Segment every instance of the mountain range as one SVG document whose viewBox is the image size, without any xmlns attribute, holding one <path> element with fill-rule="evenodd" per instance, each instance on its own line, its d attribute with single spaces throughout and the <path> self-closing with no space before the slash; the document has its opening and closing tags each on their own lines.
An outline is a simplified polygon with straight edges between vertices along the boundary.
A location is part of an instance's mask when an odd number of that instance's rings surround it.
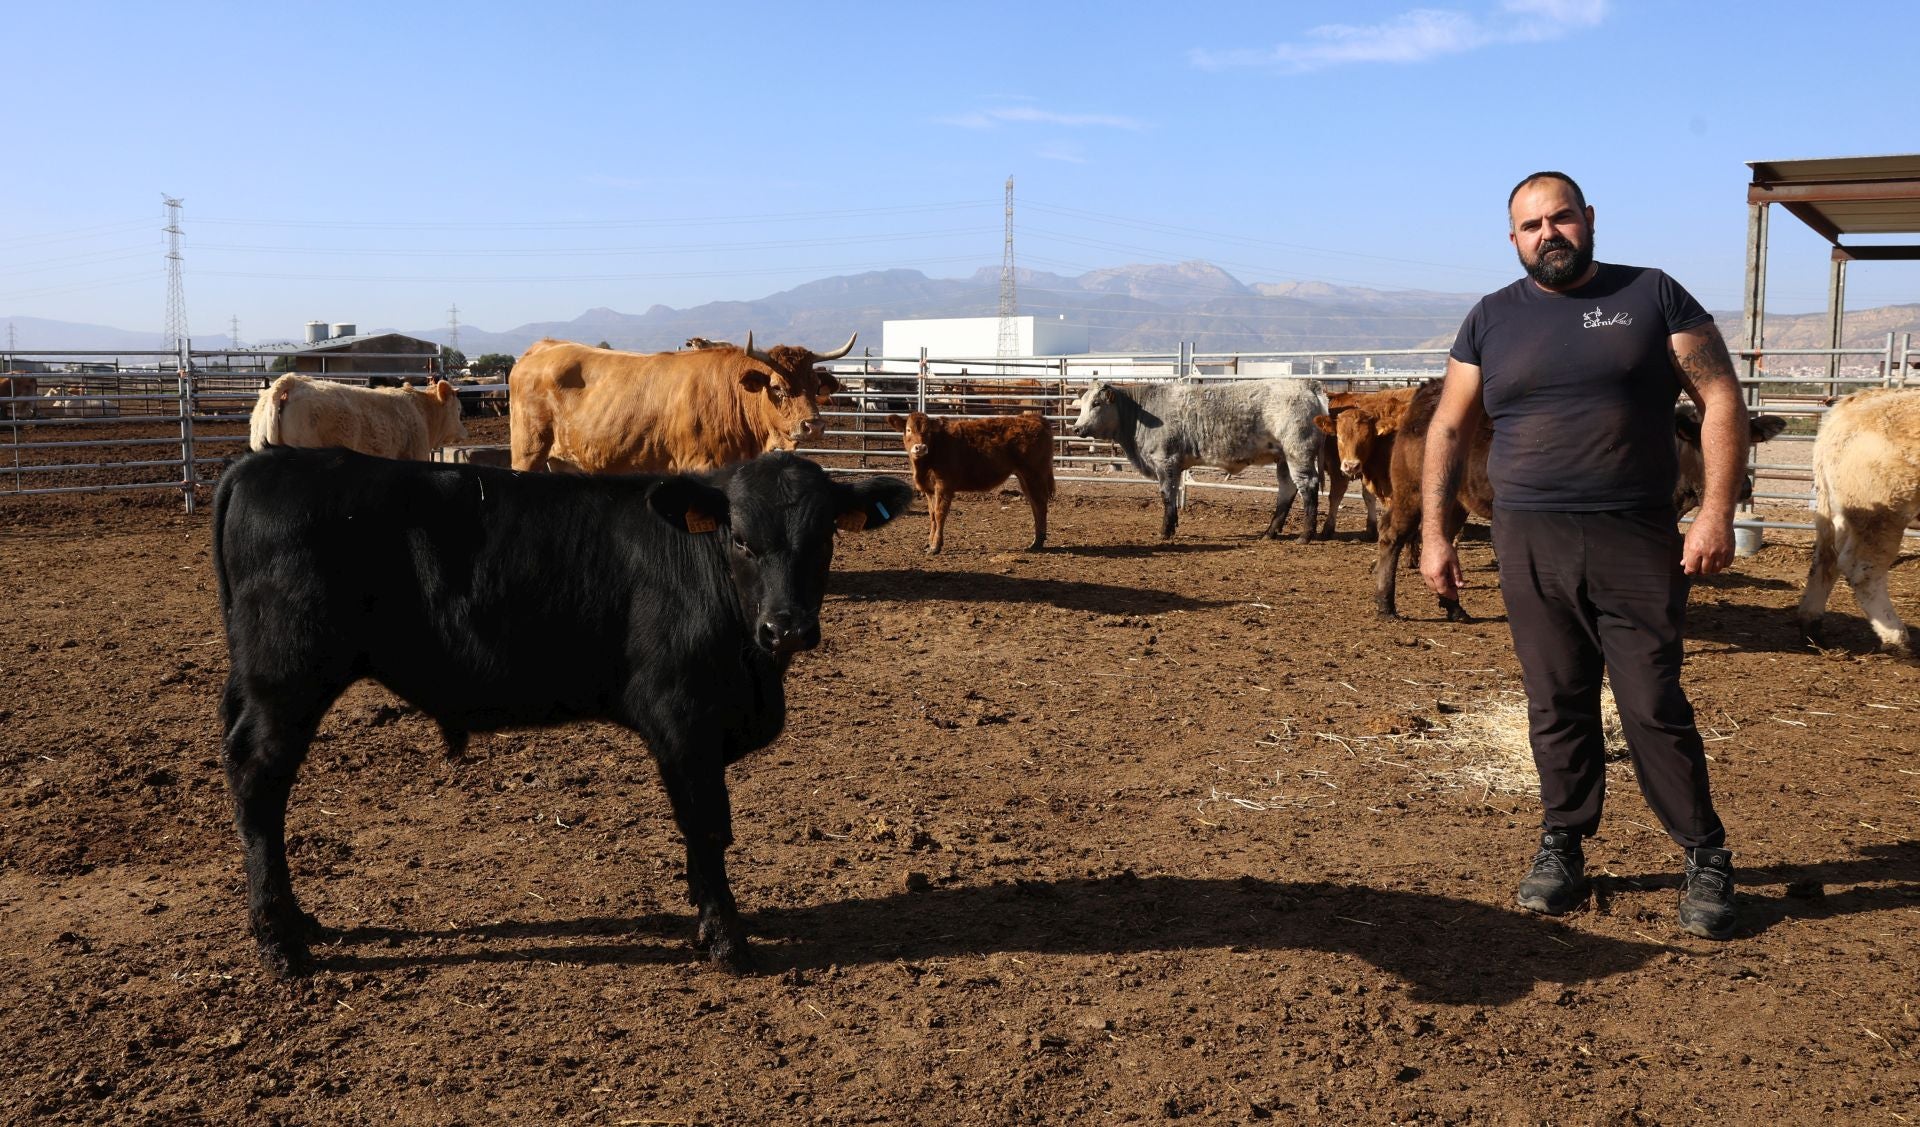
<svg viewBox="0 0 1920 1127">
<path fill-rule="evenodd" d="M 1292 352 L 1352 349 L 1445 348 L 1478 295 L 1421 291 L 1385 291 L 1315 282 L 1243 283 L 1212 263 L 1195 262 L 1106 267 L 1073 277 L 1028 269 L 1016 273 L 1019 312 L 1087 326 L 1091 352 L 1170 352 L 1190 340 L 1200 352 Z M 877 355 L 882 322 L 888 319 L 995 316 L 999 307 L 999 270 L 984 267 L 965 279 L 936 279 L 906 268 L 830 277 L 751 301 L 713 302 L 681 310 L 657 304 L 638 314 L 597 307 L 566 321 L 535 322 L 500 331 L 461 326 L 458 345 L 467 356 L 521 352 L 536 339 L 549 336 L 639 351 L 673 350 L 691 335 L 740 341 L 751 330 L 757 342 L 832 348 L 853 332 Z M 6 318 L 19 350 L 157 349 L 161 334 L 25 317 Z M 1879 348 L 1888 332 L 1920 332 L 1920 303 L 1850 311 L 1847 316 L 1846 347 Z M 1824 347 L 1825 313 L 1769 316 L 1766 342 L 1773 348 Z M 374 329 L 364 310 L 317 310 L 327 318 L 357 318 L 364 332 L 393 331 L 446 345 L 449 328 Z M 1714 314 L 1731 343 L 1738 337 L 1740 313 Z M 228 348 L 224 335 L 194 337 L 195 348 Z"/>
</svg>

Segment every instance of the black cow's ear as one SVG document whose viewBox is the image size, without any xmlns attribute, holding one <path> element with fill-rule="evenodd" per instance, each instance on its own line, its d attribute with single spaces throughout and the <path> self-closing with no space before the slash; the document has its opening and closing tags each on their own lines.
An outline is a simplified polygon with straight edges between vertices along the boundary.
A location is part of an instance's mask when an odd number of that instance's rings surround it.
<svg viewBox="0 0 1920 1127">
<path fill-rule="evenodd" d="M 1781 416 L 1765 414 L 1755 414 L 1750 417 L 1750 442 L 1755 443 L 1766 442 L 1777 436 L 1785 429 L 1788 420 Z"/>
<path fill-rule="evenodd" d="M 869 530 L 887 524 L 906 510 L 912 502 L 913 489 L 904 482 L 892 477 L 878 476 L 851 483 L 835 482 L 833 487 L 840 528 L 850 531 Z"/>
<path fill-rule="evenodd" d="M 724 492 L 686 479 L 671 478 L 656 484 L 647 494 L 648 505 L 664 520 L 680 530 L 693 534 L 713 532 L 729 518 L 728 498 Z"/>
<path fill-rule="evenodd" d="M 1698 415 L 1690 411 L 1681 410 L 1675 412 L 1675 423 L 1676 433 L 1683 439 L 1696 446 L 1701 443 L 1701 424 Z"/>
</svg>

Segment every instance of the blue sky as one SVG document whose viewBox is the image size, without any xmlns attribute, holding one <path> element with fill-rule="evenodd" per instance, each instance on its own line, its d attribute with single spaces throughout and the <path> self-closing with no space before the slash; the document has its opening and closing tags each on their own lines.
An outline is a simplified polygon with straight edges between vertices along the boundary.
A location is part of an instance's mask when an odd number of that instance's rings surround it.
<svg viewBox="0 0 1920 1127">
<path fill-rule="evenodd" d="M 44 1 L 11 6 L 0 228 L 0 313 L 159 330 L 166 302 L 162 192 L 183 198 L 185 290 L 191 331 L 259 341 L 296 337 L 307 319 L 420 329 L 445 325 L 456 303 L 461 323 L 496 331 L 604 306 L 624 311 L 758 297 L 822 276 L 901 266 L 952 278 L 1000 264 L 1003 180 L 1016 177 L 1016 252 L 1020 265 L 1069 275 L 1122 263 L 1209 259 L 1245 282 L 1324 281 L 1377 288 L 1485 292 L 1518 276 L 1504 230 L 1504 196 L 1523 173 L 1557 167 L 1579 178 L 1596 210 L 1600 257 L 1665 267 L 1715 310 L 1740 306 L 1749 161 L 1920 151 L 1910 73 L 1885 48 L 1910 36 L 1910 3 L 1657 3 L 1638 0 L 1439 0 L 1435 2 L 879 4 L 121 4 Z M 1825 306 L 1826 245 L 1777 208 L 1768 303 L 1780 313 Z M 1920 266 L 1862 263 L 1850 274 L 1850 307 L 1920 301 Z"/>
</svg>

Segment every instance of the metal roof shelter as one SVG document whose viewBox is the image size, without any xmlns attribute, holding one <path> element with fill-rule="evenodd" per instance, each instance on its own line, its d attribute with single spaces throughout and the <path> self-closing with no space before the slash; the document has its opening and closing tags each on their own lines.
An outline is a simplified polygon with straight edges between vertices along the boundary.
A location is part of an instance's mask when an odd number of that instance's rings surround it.
<svg viewBox="0 0 1920 1127">
<path fill-rule="evenodd" d="M 1850 261 L 1920 261 L 1920 244 L 1842 244 L 1843 236 L 1920 233 L 1920 154 L 1748 162 L 1753 174 L 1747 194 L 1749 213 L 1744 321 L 1745 377 L 1754 378 L 1763 337 L 1768 240 L 1768 206 L 1777 202 L 1832 245 L 1828 301 L 1829 349 L 1841 349 L 1846 271 Z M 1838 356 L 1829 357 L 1829 375 L 1838 369 Z"/>
</svg>

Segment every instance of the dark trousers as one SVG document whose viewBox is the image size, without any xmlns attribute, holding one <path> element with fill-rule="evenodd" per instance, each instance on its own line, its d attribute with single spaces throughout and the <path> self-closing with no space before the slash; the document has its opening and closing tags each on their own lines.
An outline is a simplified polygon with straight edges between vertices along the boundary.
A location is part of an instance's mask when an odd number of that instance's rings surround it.
<svg viewBox="0 0 1920 1127">
<path fill-rule="evenodd" d="M 1671 837 L 1684 848 L 1723 846 L 1726 834 L 1710 799 L 1706 760 L 1691 705 L 1680 687 L 1688 581 L 1681 568 L 1681 538 L 1671 509 L 1592 513 L 1496 510 L 1492 527 L 1501 587 L 1529 705 L 1530 741 L 1541 782 L 1544 827 L 1591 836 L 1599 827 L 1605 795 L 1605 768 L 1600 696 L 1603 669 L 1611 684 L 1642 794 Z"/>
</svg>

